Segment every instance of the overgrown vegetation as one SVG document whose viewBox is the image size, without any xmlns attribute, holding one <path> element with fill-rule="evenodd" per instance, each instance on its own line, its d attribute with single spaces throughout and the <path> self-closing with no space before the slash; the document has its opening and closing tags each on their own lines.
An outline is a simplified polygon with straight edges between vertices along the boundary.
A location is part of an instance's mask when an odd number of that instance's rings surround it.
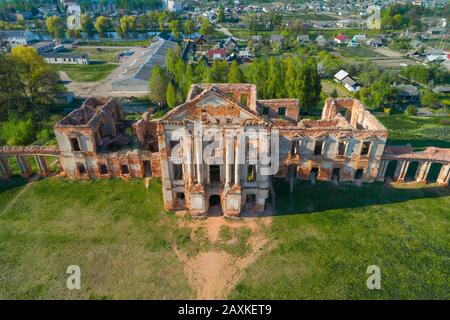
<svg viewBox="0 0 450 320">
<path fill-rule="evenodd" d="M 48 122 L 51 116 L 49 109 L 55 102 L 55 96 L 59 93 L 64 90 L 58 83 L 58 77 L 55 71 L 47 65 L 34 49 L 30 47 L 19 46 L 12 49 L 10 54 L 0 54 L 0 72 L 1 76 L 0 87 L 0 146 L 5 144 L 12 145 L 21 144 L 25 145 L 37 140 L 44 144 L 51 141 L 53 137 L 52 133 L 47 136 Z"/>
</svg>

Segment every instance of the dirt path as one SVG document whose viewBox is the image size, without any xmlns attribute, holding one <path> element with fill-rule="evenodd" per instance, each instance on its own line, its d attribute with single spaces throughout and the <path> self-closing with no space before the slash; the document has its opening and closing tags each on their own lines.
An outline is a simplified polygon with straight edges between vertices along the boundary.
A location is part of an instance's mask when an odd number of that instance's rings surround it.
<svg viewBox="0 0 450 320">
<path fill-rule="evenodd" d="M 245 269 L 251 265 L 262 254 L 271 249 L 269 245 L 265 230 L 271 226 L 272 218 L 269 216 L 265 217 L 245 218 L 234 221 L 227 220 L 222 217 L 209 217 L 204 220 L 197 220 L 186 222 L 180 224 L 191 228 L 192 232 L 199 228 L 205 228 L 209 243 L 217 243 L 220 239 L 219 233 L 222 226 L 226 226 L 230 228 L 236 228 L 245 227 L 251 230 L 251 235 L 247 242 L 250 247 L 249 251 L 246 255 L 240 256 L 234 256 L 229 253 L 222 250 L 218 250 L 202 251 L 198 254 L 192 257 L 189 256 L 174 246 L 174 250 L 178 258 L 184 266 L 184 271 L 190 285 L 196 293 L 196 299 L 225 299 L 241 279 L 244 274 Z"/>
</svg>

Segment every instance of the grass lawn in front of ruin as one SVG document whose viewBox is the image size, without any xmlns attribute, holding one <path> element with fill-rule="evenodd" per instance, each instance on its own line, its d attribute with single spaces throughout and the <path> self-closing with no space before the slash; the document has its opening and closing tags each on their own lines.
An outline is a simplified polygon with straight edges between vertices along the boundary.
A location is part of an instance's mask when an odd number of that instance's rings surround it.
<svg viewBox="0 0 450 320">
<path fill-rule="evenodd" d="M 266 231 L 272 248 L 245 271 L 244 276 L 229 297 L 247 299 L 317 299 L 448 298 L 449 224 L 450 190 L 432 185 L 422 188 L 389 187 L 380 183 L 366 184 L 360 187 L 349 184 L 316 183 L 315 187 L 306 182 L 298 182 L 291 194 L 286 182 L 275 179 L 276 211 L 271 228 Z M 126 181 L 117 180 L 71 181 L 61 178 L 49 178 L 25 185 L 23 178 L 14 178 L 3 183 L 0 188 L 0 299 L 25 299 L 118 299 L 122 298 L 157 299 L 194 298 L 195 294 L 189 287 L 172 247 L 179 242 L 176 224 L 181 219 L 163 210 L 161 183 L 157 180 L 151 182 L 148 191 L 141 179 Z M 366 270 L 369 265 L 379 265 L 382 273 L 382 289 L 373 291 L 366 288 Z M 67 268 L 70 264 L 81 266 L 82 290 L 66 290 Z M 183 241 L 193 241 L 188 247 L 206 245 L 188 238 Z M 197 253 L 207 248 L 190 248 Z"/>
<path fill-rule="evenodd" d="M 161 184 L 156 180 L 151 182 L 147 191 L 142 180 L 122 181 L 118 180 L 72 181 L 61 178 L 49 178 L 31 183 L 25 186 L 22 178 L 15 177 L 0 184 L 0 299 L 158 299 L 193 298 L 193 294 L 186 281 L 182 269 L 171 247 L 175 216 L 164 212 L 162 203 Z M 67 269 L 68 265 L 78 265 L 81 270 L 81 290 L 70 290 L 66 289 Z"/>
<path fill-rule="evenodd" d="M 277 214 L 273 219 L 270 235 L 274 249 L 261 257 L 245 271 L 245 276 L 230 295 L 231 299 L 448 299 L 450 272 L 448 266 L 450 258 L 449 224 L 450 214 L 450 190 L 432 185 L 422 188 L 411 188 L 405 185 L 393 188 L 380 183 L 366 184 L 360 187 L 345 184 L 337 186 L 330 183 L 319 183 L 313 186 L 306 182 L 297 183 L 292 194 L 288 192 L 288 182 L 274 181 Z M 365 272 L 370 265 L 377 265 L 381 270 L 381 290 L 369 290 L 365 284 L 369 275 Z"/>
</svg>

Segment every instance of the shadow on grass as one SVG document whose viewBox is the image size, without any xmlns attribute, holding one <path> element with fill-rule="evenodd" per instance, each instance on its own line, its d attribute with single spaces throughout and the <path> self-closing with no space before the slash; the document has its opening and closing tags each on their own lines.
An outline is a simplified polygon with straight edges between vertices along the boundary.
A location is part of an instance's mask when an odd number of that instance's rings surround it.
<svg viewBox="0 0 450 320">
<path fill-rule="evenodd" d="M 358 186 L 352 183 L 342 183 L 335 185 L 329 182 L 318 182 L 313 186 L 308 182 L 300 181 L 295 184 L 293 192 L 289 192 L 289 184 L 286 180 L 274 179 L 273 184 L 276 197 L 275 206 L 275 215 L 304 214 L 336 209 L 345 209 L 358 208 L 377 205 L 391 204 L 405 202 L 410 200 L 428 198 L 434 198 L 450 196 L 450 189 L 447 187 L 440 187 L 431 185 L 415 188 L 398 188 L 382 183 L 375 183 L 365 184 Z"/>
<path fill-rule="evenodd" d="M 7 191 L 17 188 L 19 188 L 27 184 L 28 183 L 27 179 L 19 176 L 13 176 L 9 179 L 5 180 L 0 180 L 0 194 Z"/>
<path fill-rule="evenodd" d="M 450 148 L 450 143 L 449 141 L 439 140 L 435 139 L 435 140 L 430 139 L 422 140 L 415 139 L 413 140 L 400 140 L 388 139 L 387 141 L 387 145 L 401 145 L 410 144 L 414 147 L 412 148 L 416 151 L 420 151 L 423 150 L 427 147 L 434 146 L 432 147 L 446 148 Z"/>
</svg>

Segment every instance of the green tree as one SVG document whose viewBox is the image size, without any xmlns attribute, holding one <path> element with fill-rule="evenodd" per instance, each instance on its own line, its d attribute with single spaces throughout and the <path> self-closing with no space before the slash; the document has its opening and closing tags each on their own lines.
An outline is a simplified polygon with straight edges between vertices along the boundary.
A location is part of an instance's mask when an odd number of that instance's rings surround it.
<svg viewBox="0 0 450 320">
<path fill-rule="evenodd" d="M 187 36 L 191 36 L 193 34 L 195 26 L 194 21 L 190 19 L 187 19 L 183 25 L 184 32 Z"/>
<path fill-rule="evenodd" d="M 62 37 L 63 32 L 64 28 L 63 19 L 62 21 L 61 17 L 55 16 L 51 16 L 46 19 L 45 23 L 48 30 L 50 34 L 52 34 L 55 39 L 61 39 Z"/>
<path fill-rule="evenodd" d="M 111 24 L 109 19 L 103 16 L 99 16 L 96 20 L 95 25 L 94 27 L 99 34 L 104 34 L 105 31 L 109 28 L 110 28 Z"/>
<path fill-rule="evenodd" d="M 162 107 L 165 102 L 167 88 L 168 82 L 163 70 L 158 65 L 154 65 L 156 66 L 153 68 L 151 77 L 149 81 L 149 97 L 152 102 L 158 105 L 158 111 Z"/>
<path fill-rule="evenodd" d="M 220 5 L 217 12 L 217 21 L 218 23 L 222 23 L 225 22 L 225 18 L 224 9 L 222 5 Z"/>
<path fill-rule="evenodd" d="M 204 35 L 208 35 L 212 34 L 213 30 L 212 24 L 211 23 L 208 18 L 206 18 L 206 17 L 202 19 L 201 26 L 199 30 L 200 34 Z"/>
<path fill-rule="evenodd" d="M 429 90 L 422 90 L 420 98 L 421 105 L 427 107 L 432 107 L 435 105 L 438 100 L 437 95 L 433 92 Z"/>
<path fill-rule="evenodd" d="M 80 20 L 80 25 L 81 31 L 91 34 L 93 32 L 94 26 L 92 20 L 88 14 L 86 13 L 85 13 L 81 15 Z"/>
<path fill-rule="evenodd" d="M 176 39 L 179 38 L 180 34 L 180 24 L 179 20 L 173 20 L 169 22 L 169 28 L 171 31 L 173 35 Z"/>
<path fill-rule="evenodd" d="M 34 128 L 33 123 L 31 118 L 23 120 L 11 119 L 8 122 L 0 123 L 0 142 L 10 146 L 25 145 L 31 143 L 34 137 Z"/>
<path fill-rule="evenodd" d="M 238 61 L 233 61 L 231 64 L 228 74 L 228 83 L 243 83 L 244 81 L 244 75 L 237 62 Z"/>
<path fill-rule="evenodd" d="M 168 15 L 169 14 L 165 11 L 162 11 L 158 13 L 158 22 L 160 30 L 161 31 L 165 30 L 164 29 L 164 24 L 166 19 Z"/>
<path fill-rule="evenodd" d="M 120 20 L 120 29 L 121 33 L 126 34 L 130 32 L 134 32 L 136 29 L 136 21 L 134 16 L 123 16 Z"/>
<path fill-rule="evenodd" d="M 228 63 L 225 61 L 220 61 L 216 60 L 209 69 L 207 73 L 207 78 L 205 82 L 210 83 L 225 83 L 227 82 L 228 74 Z"/>
<path fill-rule="evenodd" d="M 176 106 L 177 102 L 177 97 L 176 93 L 175 88 L 171 82 L 168 83 L 166 94 L 166 100 L 169 107 L 172 108 Z"/>
</svg>

